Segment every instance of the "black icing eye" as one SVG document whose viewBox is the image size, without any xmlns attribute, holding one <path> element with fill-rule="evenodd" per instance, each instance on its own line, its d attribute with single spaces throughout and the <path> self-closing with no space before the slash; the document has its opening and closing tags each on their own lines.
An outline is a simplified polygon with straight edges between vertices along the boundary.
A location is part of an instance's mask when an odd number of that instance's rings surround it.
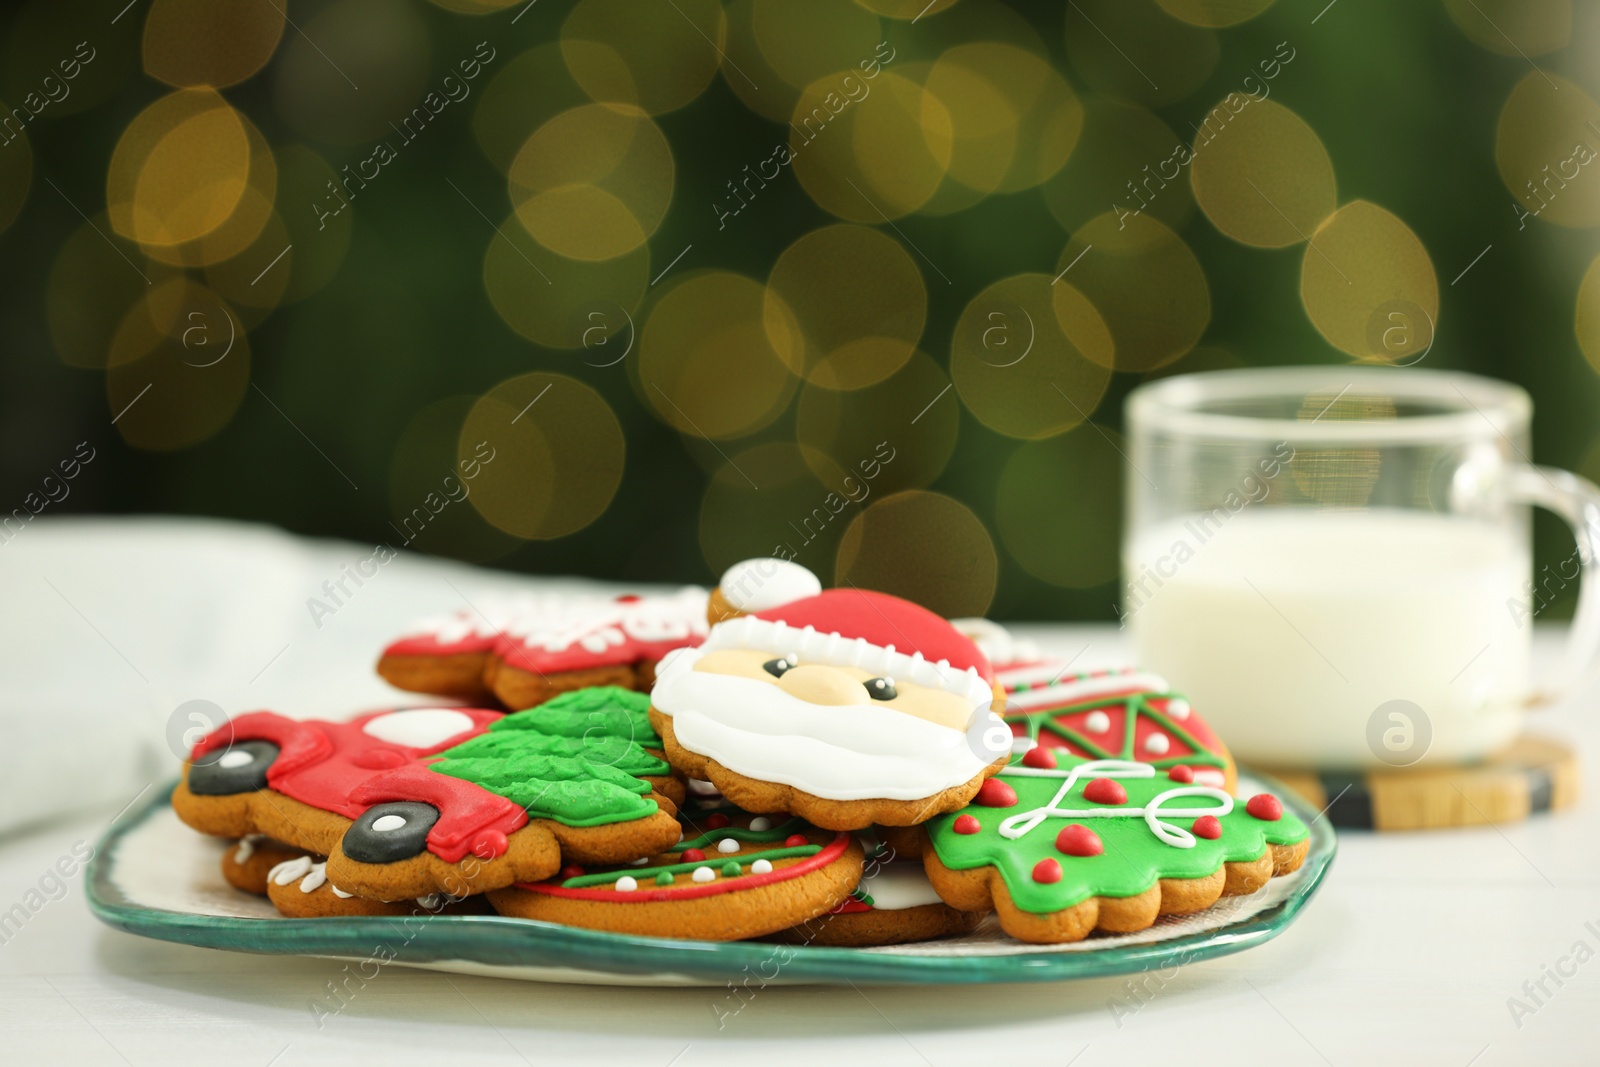
<svg viewBox="0 0 1600 1067">
<path fill-rule="evenodd" d="M 898 694 L 893 679 L 888 677 L 877 677 L 868 680 L 863 683 L 870 697 L 875 700 L 894 700 Z"/>
<path fill-rule="evenodd" d="M 763 667 L 767 672 L 775 677 L 781 677 L 789 670 L 794 668 L 797 664 L 795 658 L 791 656 L 787 656 L 770 660 L 764 663 Z"/>
<path fill-rule="evenodd" d="M 425 850 L 428 832 L 441 816 L 438 809 L 429 804 L 418 802 L 393 802 L 374 806 L 361 815 L 343 835 L 341 846 L 346 857 L 359 862 L 380 864 L 399 861 L 418 855 Z"/>
<path fill-rule="evenodd" d="M 267 771 L 279 755 L 280 747 L 270 742 L 257 740 L 239 742 L 219 752 L 209 753 L 190 767 L 187 781 L 190 792 L 197 795 L 218 796 L 242 794 L 265 788 Z"/>
</svg>

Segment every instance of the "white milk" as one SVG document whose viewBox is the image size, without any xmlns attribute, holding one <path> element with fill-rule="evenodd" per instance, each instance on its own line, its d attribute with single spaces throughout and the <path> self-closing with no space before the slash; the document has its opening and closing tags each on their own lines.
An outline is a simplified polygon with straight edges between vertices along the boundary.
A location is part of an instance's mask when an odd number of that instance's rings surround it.
<svg viewBox="0 0 1600 1067">
<path fill-rule="evenodd" d="M 1337 768 L 1411 764 L 1431 729 L 1426 762 L 1460 761 L 1482 755 L 1517 735 L 1519 698 L 1526 686 L 1532 622 L 1510 606 L 1523 604 L 1531 566 L 1525 545 L 1503 527 L 1404 509 L 1340 512 L 1257 507 L 1203 526 L 1197 518 L 1147 530 L 1125 555 L 1125 611 L 1144 664 L 1187 693 L 1240 759 L 1264 765 Z M 1368 730 L 1378 708 L 1391 700 L 1411 701 L 1426 721 L 1407 723 L 1385 711 Z"/>
</svg>

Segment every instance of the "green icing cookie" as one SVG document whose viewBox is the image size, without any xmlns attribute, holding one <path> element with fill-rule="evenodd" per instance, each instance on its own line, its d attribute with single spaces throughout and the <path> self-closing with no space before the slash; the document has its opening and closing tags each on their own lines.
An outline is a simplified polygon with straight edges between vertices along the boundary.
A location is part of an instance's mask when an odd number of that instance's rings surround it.
<svg viewBox="0 0 1600 1067">
<path fill-rule="evenodd" d="M 648 715 L 649 695 L 614 686 L 595 686 L 564 693 L 536 707 L 508 715 L 491 725 L 491 732 L 533 731 L 552 736 L 575 738 L 600 736 L 631 741 L 644 748 L 660 750 L 662 742 L 651 726 Z"/>
<path fill-rule="evenodd" d="M 1221 790 L 1207 790 L 1169 779 L 1163 771 L 1122 761 L 1086 761 L 1061 753 L 1057 771 L 1047 776 L 1015 763 L 987 786 L 981 797 L 1004 793 L 1003 785 L 1015 791 L 1017 802 L 1005 808 L 974 803 L 959 812 L 938 817 L 925 825 L 932 846 L 944 866 L 962 871 L 991 865 L 998 869 L 1015 904 L 1022 911 L 1041 915 L 1070 908 L 1092 896 L 1129 897 L 1145 892 L 1163 878 L 1185 879 L 1209 876 L 1225 863 L 1256 861 L 1269 844 L 1291 845 L 1307 839 L 1308 828 L 1286 807 L 1277 821 L 1260 820 L 1247 812 L 1244 800 L 1233 800 L 1231 811 L 1224 815 Z M 1192 841 L 1192 848 L 1168 843 L 1140 816 L 1097 817 L 1079 813 L 1094 809 L 1126 811 L 1147 808 L 1158 795 L 1177 789 L 1202 791 L 1164 800 L 1157 815 L 1169 838 Z M 1067 855 L 1056 844 L 1062 829 L 1076 823 L 1093 831 L 1104 845 L 1100 855 Z M 1087 801 L 1083 791 L 1096 777 L 1110 777 L 1127 792 L 1125 804 Z M 1189 832 L 1202 813 L 1214 815 L 1220 825 L 1221 835 L 1215 841 Z M 1031 811 L 1043 816 L 1017 838 L 1001 834 L 1002 823 L 1013 819 L 1012 828 Z M 1034 871 L 1045 859 L 1059 863 L 1059 881 L 1037 881 Z M 1064 797 L 1056 797 L 1074 768 L 1083 767 Z M 1123 777 L 1124 772 L 1141 766 L 1153 772 L 1153 777 Z"/>
<path fill-rule="evenodd" d="M 653 814 L 658 805 L 647 797 L 652 788 L 642 777 L 668 775 L 668 764 L 644 750 L 646 746 L 659 748 L 660 740 L 648 726 L 648 696 L 607 685 L 568 692 L 540 706 L 497 719 L 487 731 L 445 751 L 429 769 L 474 783 L 524 807 L 532 818 L 549 818 L 573 826 L 591 826 L 633 820 Z"/>
</svg>

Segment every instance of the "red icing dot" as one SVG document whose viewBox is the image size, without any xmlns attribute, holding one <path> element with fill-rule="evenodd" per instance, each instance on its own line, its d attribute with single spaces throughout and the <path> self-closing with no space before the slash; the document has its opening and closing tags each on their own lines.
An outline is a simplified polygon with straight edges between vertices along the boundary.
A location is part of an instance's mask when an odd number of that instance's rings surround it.
<svg viewBox="0 0 1600 1067">
<path fill-rule="evenodd" d="M 786 838 L 784 844 L 787 847 L 799 847 L 808 845 L 810 842 L 808 838 L 800 834 L 794 834 Z"/>
<path fill-rule="evenodd" d="M 1282 815 L 1282 804 L 1276 796 L 1264 793 L 1252 797 L 1246 804 L 1246 810 L 1251 816 L 1264 821 L 1278 821 Z"/>
<path fill-rule="evenodd" d="M 679 859 L 683 862 L 698 862 L 705 859 L 705 853 L 700 849 L 693 848 L 685 850 L 681 854 Z"/>
<path fill-rule="evenodd" d="M 1218 819 L 1210 814 L 1196 818 L 1192 826 L 1192 832 L 1197 837 L 1213 840 L 1219 839 L 1222 833 L 1222 828 Z"/>
<path fill-rule="evenodd" d="M 964 814 L 957 817 L 953 823 L 952 828 L 957 834 L 969 835 L 978 833 L 982 826 L 975 817 L 969 814 Z"/>
<path fill-rule="evenodd" d="M 1062 869 L 1058 861 L 1052 858 L 1046 858 L 1039 861 L 1032 870 L 1032 877 L 1035 882 L 1046 884 L 1053 884 L 1059 882 L 1062 877 Z"/>
<path fill-rule="evenodd" d="M 1191 783 L 1195 780 L 1194 772 L 1192 768 L 1186 765 L 1178 764 L 1169 769 L 1168 776 L 1170 780 L 1186 784 Z"/>
<path fill-rule="evenodd" d="M 1120 784 L 1109 778 L 1102 777 L 1092 780 L 1085 788 L 1083 794 L 1085 799 L 1094 803 L 1108 805 L 1119 805 L 1124 803 L 1128 800 L 1126 790 Z"/>
<path fill-rule="evenodd" d="M 585 868 L 579 865 L 572 864 L 562 867 L 559 873 L 559 877 L 563 879 L 567 879 L 579 877 L 585 875 Z"/>
<path fill-rule="evenodd" d="M 707 828 L 712 830 L 725 828 L 731 824 L 731 820 L 726 814 L 720 813 L 716 813 L 711 815 L 704 821 Z"/>
<path fill-rule="evenodd" d="M 508 849 L 509 845 L 506 835 L 498 830 L 490 829 L 485 829 L 474 837 L 470 850 L 472 854 L 481 859 L 491 859 L 504 854 Z"/>
<path fill-rule="evenodd" d="M 983 782 L 973 802 L 981 806 L 1003 808 L 1014 806 L 1018 803 L 1018 797 L 1013 787 L 997 778 L 991 777 Z"/>
<path fill-rule="evenodd" d="M 1103 842 L 1095 832 L 1082 824 L 1070 824 L 1061 830 L 1056 839 L 1056 848 L 1065 854 L 1080 857 L 1089 857 L 1102 854 L 1104 850 Z"/>
<path fill-rule="evenodd" d="M 1057 759 L 1054 753 L 1041 745 L 1030 749 L 1023 755 L 1022 763 L 1030 768 L 1047 769 L 1055 769 L 1057 765 Z"/>
</svg>

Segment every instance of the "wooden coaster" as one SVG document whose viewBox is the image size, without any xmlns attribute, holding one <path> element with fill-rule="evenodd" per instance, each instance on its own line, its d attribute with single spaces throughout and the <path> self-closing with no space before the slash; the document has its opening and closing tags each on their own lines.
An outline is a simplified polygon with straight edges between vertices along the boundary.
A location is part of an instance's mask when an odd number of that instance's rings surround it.
<svg viewBox="0 0 1600 1067">
<path fill-rule="evenodd" d="M 1288 786 L 1340 828 L 1390 830 L 1434 829 L 1519 821 L 1535 813 L 1569 808 L 1576 803 L 1579 789 L 1579 770 L 1575 751 L 1563 742 L 1526 735 L 1484 762 L 1473 766 L 1374 770 L 1363 774 L 1264 770 Z"/>
</svg>

